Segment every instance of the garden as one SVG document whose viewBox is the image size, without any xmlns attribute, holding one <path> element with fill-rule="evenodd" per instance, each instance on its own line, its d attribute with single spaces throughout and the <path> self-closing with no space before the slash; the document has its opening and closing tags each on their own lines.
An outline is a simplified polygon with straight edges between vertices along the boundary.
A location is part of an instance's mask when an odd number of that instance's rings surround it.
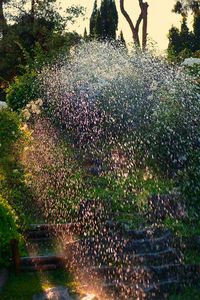
<svg viewBox="0 0 200 300">
<path fill-rule="evenodd" d="M 4 73 L 6 80 L 1 79 L 0 110 L 0 299 L 5 300 L 75 299 L 79 300 L 162 299 L 176 300 L 199 299 L 200 259 L 200 96 L 200 62 L 196 50 L 187 56 L 170 51 L 168 58 L 157 54 L 154 48 L 139 49 L 138 45 L 128 50 L 121 36 L 121 42 L 97 36 L 97 24 L 90 35 L 81 39 L 79 35 L 60 32 L 57 26 L 60 19 L 56 19 L 50 32 L 46 23 L 42 24 L 44 40 L 37 41 L 30 52 L 17 41 L 21 54 L 20 65 L 21 71 L 15 76 Z M 24 30 L 23 19 L 11 27 L 11 34 L 21 37 L 16 31 Z M 45 19 L 39 15 L 41 7 L 37 7 L 35 30 L 40 26 Z M 80 16 L 83 8 L 74 8 L 67 12 L 74 17 Z M 7 33 L 3 33 L 4 42 L 12 37 Z M 0 52 L 4 50 L 0 39 Z M 196 19 L 199 10 L 193 12 Z M 96 11 L 94 6 L 93 19 Z M 6 57 L 10 64 L 11 58 Z"/>
</svg>

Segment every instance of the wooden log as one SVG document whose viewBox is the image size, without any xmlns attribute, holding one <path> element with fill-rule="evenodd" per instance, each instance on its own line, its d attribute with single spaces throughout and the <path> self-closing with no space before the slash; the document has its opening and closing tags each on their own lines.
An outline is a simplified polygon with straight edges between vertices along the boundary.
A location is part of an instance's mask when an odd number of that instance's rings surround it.
<svg viewBox="0 0 200 300">
<path fill-rule="evenodd" d="M 16 239 L 12 239 L 10 242 L 12 254 L 12 258 L 14 266 L 14 268 L 16 275 L 19 275 L 20 271 L 20 260 L 19 245 L 19 241 Z"/>
</svg>

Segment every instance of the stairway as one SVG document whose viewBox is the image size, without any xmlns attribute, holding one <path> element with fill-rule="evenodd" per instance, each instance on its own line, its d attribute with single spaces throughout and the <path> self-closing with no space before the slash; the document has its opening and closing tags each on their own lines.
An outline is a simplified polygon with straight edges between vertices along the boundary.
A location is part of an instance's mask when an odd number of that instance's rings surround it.
<svg viewBox="0 0 200 300">
<path fill-rule="evenodd" d="M 184 282 L 182 274 L 185 272 L 185 268 L 181 261 L 181 257 L 173 246 L 173 237 L 170 231 L 158 228 L 144 228 L 146 229 L 136 231 L 134 230 L 124 230 L 108 231 L 104 236 L 100 235 L 92 238 L 87 238 L 68 245 L 67 255 L 69 260 L 73 260 L 74 267 L 76 259 L 77 273 L 77 280 L 88 286 L 88 288 L 93 286 L 94 282 L 98 282 L 98 293 L 102 294 L 105 300 L 105 293 L 108 299 L 162 299 L 167 299 L 168 293 L 172 290 L 179 289 Z"/>
<path fill-rule="evenodd" d="M 71 224 L 62 224 L 32 225 L 26 233 L 27 247 L 29 255 L 20 258 L 20 269 L 23 271 L 39 271 L 54 270 L 59 268 L 66 267 L 74 273 L 77 280 L 86 290 L 93 293 L 95 287 L 100 299 L 109 300 L 113 299 L 122 300 L 135 299 L 140 300 L 159 300 L 168 299 L 170 292 L 179 291 L 182 287 L 191 283 L 195 283 L 199 282 L 200 276 L 200 269 L 199 265 L 183 265 L 180 253 L 176 248 L 173 235 L 169 230 L 157 227 L 145 228 L 141 230 L 127 230 L 125 226 L 110 221 L 102 224 L 97 235 L 84 237 L 80 232 L 81 227 L 79 223 Z"/>
<path fill-rule="evenodd" d="M 65 256 L 63 252 L 63 241 L 72 239 L 72 235 L 77 231 L 78 233 L 78 224 L 73 224 L 37 224 L 30 225 L 28 230 L 25 232 L 26 248 L 28 255 L 20 257 L 20 271 L 42 271 L 53 270 L 61 268 L 65 265 Z"/>
</svg>

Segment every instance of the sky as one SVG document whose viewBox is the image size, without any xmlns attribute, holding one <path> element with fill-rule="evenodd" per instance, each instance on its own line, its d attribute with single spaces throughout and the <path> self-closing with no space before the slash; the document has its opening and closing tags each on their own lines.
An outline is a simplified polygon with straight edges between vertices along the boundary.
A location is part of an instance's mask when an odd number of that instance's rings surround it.
<svg viewBox="0 0 200 300">
<path fill-rule="evenodd" d="M 158 47 L 161 51 L 166 49 L 168 44 L 167 34 L 172 25 L 179 27 L 182 18 L 171 11 L 176 0 L 145 0 L 149 3 L 148 18 L 148 36 Z M 73 5 L 81 5 L 87 8 L 86 13 L 85 20 L 81 19 L 74 25 L 69 29 L 75 29 L 78 33 L 83 34 L 85 26 L 89 30 L 89 21 L 93 8 L 94 0 L 61 0 L 62 6 L 65 7 Z M 132 42 L 132 35 L 128 24 L 125 19 L 122 15 L 119 8 L 119 0 L 115 0 L 117 7 L 119 16 L 119 20 L 118 31 L 122 30 L 125 38 L 127 42 Z M 139 11 L 138 0 L 125 0 L 125 7 L 135 24 Z M 101 1 L 99 0 L 99 4 Z"/>
</svg>

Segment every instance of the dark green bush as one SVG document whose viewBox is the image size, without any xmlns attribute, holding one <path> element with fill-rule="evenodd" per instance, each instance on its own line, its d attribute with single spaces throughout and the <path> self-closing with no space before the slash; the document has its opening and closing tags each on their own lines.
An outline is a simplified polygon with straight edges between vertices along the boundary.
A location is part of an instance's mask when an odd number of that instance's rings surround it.
<svg viewBox="0 0 200 300">
<path fill-rule="evenodd" d="M 33 71 L 29 72 L 26 72 L 24 75 L 16 77 L 14 81 L 10 85 L 7 89 L 7 96 L 6 98 L 9 105 L 13 110 L 18 110 L 26 106 L 26 104 L 30 101 L 39 97 L 39 85 L 37 77 L 37 74 Z"/>
<path fill-rule="evenodd" d="M 9 156 L 13 150 L 13 146 L 16 141 L 20 137 L 21 133 L 19 126 L 20 126 L 20 121 L 18 115 L 14 112 L 11 111 L 7 109 L 4 109 L 0 110 L 0 152 L 1 154 L 0 159 L 0 164 L 2 160 L 5 156 Z"/>
<path fill-rule="evenodd" d="M 17 219 L 16 215 L 14 211 L 5 199 L 0 195 L 0 266 L 2 265 L 6 266 L 9 265 L 10 260 L 11 256 L 10 241 L 13 239 L 19 239 L 19 234 L 17 230 Z"/>
</svg>

